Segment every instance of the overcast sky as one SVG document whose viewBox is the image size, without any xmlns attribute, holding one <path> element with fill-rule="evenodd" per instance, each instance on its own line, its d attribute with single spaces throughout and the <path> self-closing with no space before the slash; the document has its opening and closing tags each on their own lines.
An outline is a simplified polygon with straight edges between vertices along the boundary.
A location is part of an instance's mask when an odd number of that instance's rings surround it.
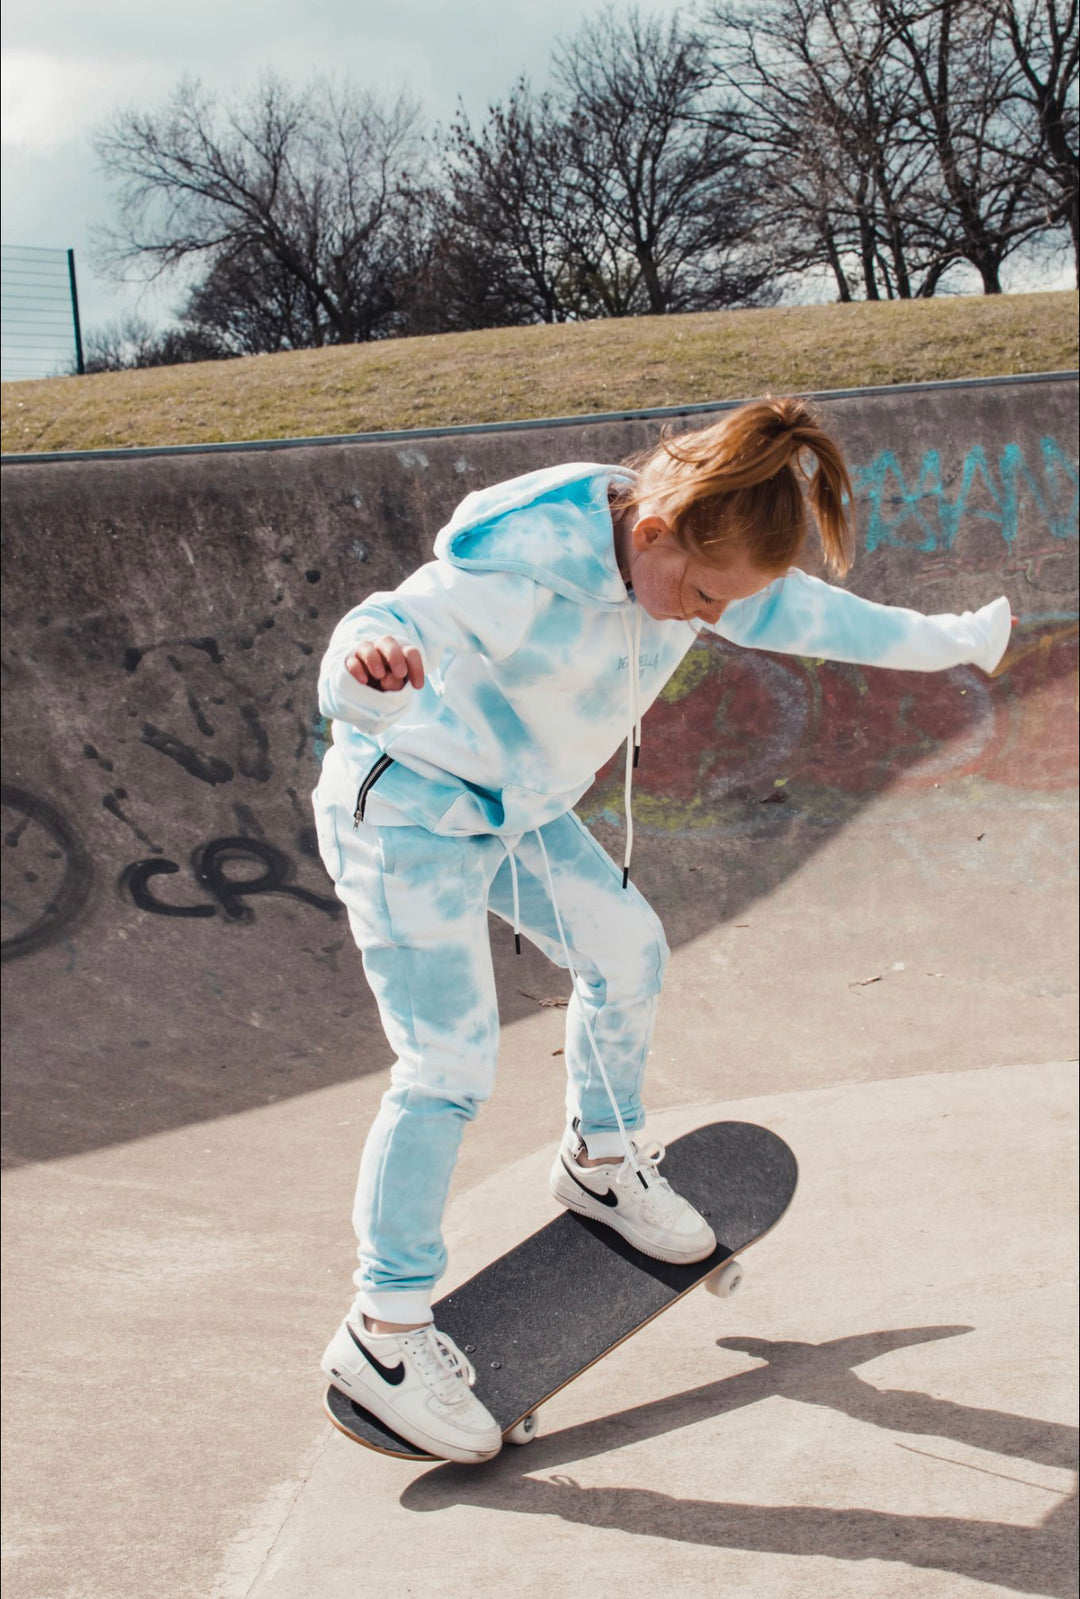
<svg viewBox="0 0 1080 1599">
<path fill-rule="evenodd" d="M 4 245 L 75 248 L 84 327 L 98 326 L 131 309 L 160 325 L 181 297 L 180 285 L 116 287 L 92 274 L 89 258 L 89 229 L 113 219 L 108 188 L 96 169 L 88 138 L 91 128 L 120 106 L 147 108 L 163 103 L 184 73 L 199 76 L 208 87 L 227 94 L 252 85 L 267 68 L 299 84 L 316 72 L 348 74 L 360 83 L 391 93 L 405 87 L 422 102 L 431 120 L 450 121 L 460 95 L 471 117 L 481 117 L 488 101 L 504 96 L 522 71 L 539 87 L 546 82 L 552 46 L 604 6 L 601 0 L 366 0 L 0 0 L 3 24 L 2 209 L 0 236 Z M 1012 265 L 1007 287 L 1070 286 L 1072 264 L 1063 260 L 1050 272 Z M 689 6 L 685 0 L 641 0 L 642 12 L 666 15 Z"/>
<path fill-rule="evenodd" d="M 584 17 L 602 8 L 598 0 L 309 0 L 40 0 L 3 0 L 2 243 L 76 249 L 83 325 L 93 326 L 136 306 L 159 321 L 177 296 L 176 288 L 140 299 L 135 289 L 117 291 L 92 275 L 87 257 L 89 227 L 111 219 L 109 194 L 87 143 L 90 128 L 120 105 L 147 107 L 162 102 L 184 72 L 198 76 L 209 86 L 225 92 L 250 84 L 268 67 L 298 83 L 317 71 L 349 74 L 361 83 L 386 90 L 406 87 L 423 102 L 432 119 L 450 120 L 459 94 L 472 116 L 480 115 L 489 100 L 503 96 L 523 70 L 539 85 L 546 79 L 550 49 L 557 38 L 571 35 Z M 677 0 L 655 0 L 641 9 L 666 14 L 677 9 Z"/>
</svg>

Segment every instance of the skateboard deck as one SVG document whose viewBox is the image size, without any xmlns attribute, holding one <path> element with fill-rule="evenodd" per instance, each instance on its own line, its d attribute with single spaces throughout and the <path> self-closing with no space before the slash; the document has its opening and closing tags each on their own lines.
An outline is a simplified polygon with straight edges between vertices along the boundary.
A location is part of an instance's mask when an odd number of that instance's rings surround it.
<svg viewBox="0 0 1080 1599">
<path fill-rule="evenodd" d="M 709 1220 L 719 1242 L 709 1258 L 689 1265 L 675 1265 L 648 1258 L 611 1229 L 567 1210 L 434 1305 L 435 1325 L 455 1340 L 477 1369 L 476 1392 L 507 1435 L 517 1433 L 542 1403 L 771 1230 L 787 1210 L 797 1185 L 796 1157 L 779 1136 L 751 1123 L 725 1122 L 703 1126 L 668 1145 L 661 1174 Z M 421 1461 L 433 1458 L 402 1439 L 332 1386 L 324 1402 L 330 1421 L 354 1441 L 385 1454 Z"/>
</svg>

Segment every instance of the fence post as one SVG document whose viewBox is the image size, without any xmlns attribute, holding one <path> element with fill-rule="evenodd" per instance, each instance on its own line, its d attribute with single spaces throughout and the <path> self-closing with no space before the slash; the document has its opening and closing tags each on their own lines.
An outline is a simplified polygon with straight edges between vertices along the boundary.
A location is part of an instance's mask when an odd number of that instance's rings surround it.
<svg viewBox="0 0 1080 1599">
<path fill-rule="evenodd" d="M 68 248 L 67 254 L 74 332 L 77 374 L 84 375 L 85 371 L 78 300 L 74 249 Z"/>
</svg>

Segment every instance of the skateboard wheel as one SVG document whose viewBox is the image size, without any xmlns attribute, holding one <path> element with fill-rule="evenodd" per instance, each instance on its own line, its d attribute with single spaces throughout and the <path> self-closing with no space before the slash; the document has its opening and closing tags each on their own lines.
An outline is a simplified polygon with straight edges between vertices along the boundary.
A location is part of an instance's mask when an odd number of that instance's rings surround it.
<svg viewBox="0 0 1080 1599">
<path fill-rule="evenodd" d="M 706 1279 L 706 1286 L 713 1295 L 720 1298 L 730 1297 L 740 1286 L 744 1277 L 743 1267 L 738 1260 L 732 1259 Z"/>
<path fill-rule="evenodd" d="M 535 1412 L 527 1415 L 505 1434 L 506 1441 L 515 1445 L 524 1445 L 530 1442 L 538 1435 L 538 1419 Z"/>
</svg>

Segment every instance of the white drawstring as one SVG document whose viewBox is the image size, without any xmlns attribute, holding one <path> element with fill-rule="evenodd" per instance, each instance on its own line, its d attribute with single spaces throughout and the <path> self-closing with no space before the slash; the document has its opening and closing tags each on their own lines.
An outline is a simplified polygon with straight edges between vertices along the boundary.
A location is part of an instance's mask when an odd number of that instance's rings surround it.
<svg viewBox="0 0 1080 1599">
<path fill-rule="evenodd" d="M 520 916 L 519 893 L 516 861 L 513 849 L 510 844 L 504 840 L 510 870 L 512 889 L 513 917 L 513 929 L 516 954 L 521 955 Z"/>
<path fill-rule="evenodd" d="M 640 670 L 641 609 L 635 602 L 633 628 L 624 609 L 622 619 L 627 642 L 631 723 L 627 736 L 624 796 L 626 838 L 623 871 L 623 887 L 627 887 L 633 845 L 632 781 L 641 746 Z M 590 1047 L 613 1111 L 627 1162 L 644 1188 L 649 1189 L 650 1185 L 643 1173 L 632 1142 L 629 1137 L 586 1011 L 582 1005 L 580 1014 Z M 540 829 L 534 829 L 543 860 L 549 897 L 567 969 L 576 990 L 579 977 L 571 957 L 557 901 L 549 859 Z M 521 954 L 519 895 L 517 871 L 513 845 L 504 839 L 511 876 L 515 949 Z"/>
<path fill-rule="evenodd" d="M 631 707 L 631 725 L 627 735 L 624 781 L 625 844 L 623 870 L 623 887 L 627 887 L 633 847 L 632 785 L 634 768 L 638 765 L 641 743 L 641 721 L 639 671 L 641 628 L 641 609 L 635 602 L 633 630 L 625 611 L 621 613 L 627 644 Z"/>
<path fill-rule="evenodd" d="M 580 1014 L 595 1061 L 614 1113 L 620 1137 L 624 1147 L 626 1159 L 644 1188 L 648 1189 L 650 1185 L 642 1173 L 633 1144 L 629 1137 L 594 1036 L 587 1012 L 582 1004 Z M 540 830 L 536 828 L 535 835 L 543 858 L 549 897 L 567 968 L 576 990 L 578 984 L 578 976 L 570 954 L 556 897 L 553 878 L 546 849 Z"/>
<path fill-rule="evenodd" d="M 642 741 L 642 714 L 640 704 L 641 615 L 641 606 L 635 602 L 634 645 L 634 666 L 632 682 L 632 712 L 634 719 L 634 767 L 638 765 Z"/>
</svg>

